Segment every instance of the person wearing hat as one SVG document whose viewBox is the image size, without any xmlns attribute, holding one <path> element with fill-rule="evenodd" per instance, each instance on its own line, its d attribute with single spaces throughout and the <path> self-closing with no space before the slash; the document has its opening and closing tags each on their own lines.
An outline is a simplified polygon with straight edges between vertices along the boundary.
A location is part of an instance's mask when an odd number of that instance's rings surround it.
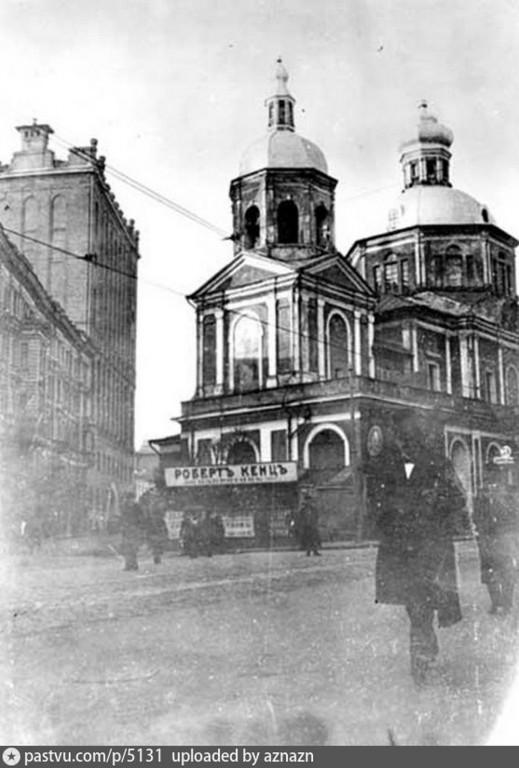
<svg viewBox="0 0 519 768">
<path fill-rule="evenodd" d="M 309 556 L 313 553 L 316 556 L 320 556 L 319 548 L 321 547 L 321 540 L 318 527 L 318 510 L 314 500 L 313 489 L 304 489 L 302 495 L 302 502 L 298 514 L 298 523 L 300 536 L 301 548 L 306 551 L 306 555 Z"/>
<path fill-rule="evenodd" d="M 376 525 L 380 539 L 376 564 L 376 603 L 404 605 L 410 621 L 410 655 L 412 676 L 417 685 L 424 684 L 429 669 L 440 650 L 434 626 L 435 615 L 440 627 L 450 627 L 462 619 L 458 593 L 453 535 L 458 530 L 460 514 L 466 510 L 466 496 L 452 466 L 443 453 L 438 417 L 426 418 L 416 410 L 407 410 L 396 416 L 388 432 L 388 437 L 377 459 L 380 480 L 374 494 L 376 501 Z"/>
</svg>

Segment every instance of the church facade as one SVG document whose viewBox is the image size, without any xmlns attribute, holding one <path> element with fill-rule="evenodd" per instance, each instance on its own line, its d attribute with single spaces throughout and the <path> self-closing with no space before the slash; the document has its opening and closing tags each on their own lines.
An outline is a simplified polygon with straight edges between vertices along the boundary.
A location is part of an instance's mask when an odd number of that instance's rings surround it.
<svg viewBox="0 0 519 768">
<path fill-rule="evenodd" d="M 295 132 L 293 99 L 287 87 L 288 74 L 278 60 L 275 92 L 267 101 L 268 131 L 244 152 L 238 177 L 231 182 L 234 259 L 188 298 L 197 312 L 197 383 L 194 398 L 182 404 L 181 435 L 184 471 L 166 468 L 166 481 L 181 504 L 188 492 L 200 502 L 249 521 L 247 535 L 262 539 L 283 535 L 286 516 L 298 505 L 302 486 L 315 488 L 323 539 L 370 537 L 372 522 L 365 467 L 380 450 L 393 415 L 405 408 L 434 410 L 441 425 L 443 449 L 452 460 L 472 505 L 492 458 L 508 444 L 515 453 L 519 407 L 519 329 L 515 277 L 515 238 L 500 229 L 486 208 L 450 184 L 451 133 L 421 104 L 417 128 L 401 148 L 403 191 L 389 216 L 388 231 L 356 242 L 344 256 L 335 249 L 335 180 L 330 174 L 322 150 Z M 242 484 L 225 478 L 225 466 L 246 472 Z"/>
</svg>

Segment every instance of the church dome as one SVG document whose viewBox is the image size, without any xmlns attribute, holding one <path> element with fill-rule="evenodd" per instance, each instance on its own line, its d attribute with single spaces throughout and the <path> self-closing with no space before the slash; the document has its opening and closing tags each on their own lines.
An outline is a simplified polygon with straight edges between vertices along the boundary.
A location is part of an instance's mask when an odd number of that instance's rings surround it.
<svg viewBox="0 0 519 768">
<path fill-rule="evenodd" d="M 389 229 L 394 230 L 419 225 L 443 225 L 495 223 L 494 219 L 485 206 L 469 195 L 452 187 L 437 185 L 428 186 L 422 185 L 417 185 L 404 190 L 401 194 L 396 205 L 389 213 Z"/>
<path fill-rule="evenodd" d="M 268 131 L 261 137 L 253 142 L 245 151 L 240 162 L 240 175 L 244 175 L 267 168 L 312 168 L 327 174 L 328 168 L 324 154 L 314 143 L 300 136 L 295 132 L 294 115 L 295 100 L 289 92 L 287 86 L 288 74 L 280 59 L 277 59 L 275 76 L 276 85 L 274 94 L 265 101 L 268 109 Z"/>
<path fill-rule="evenodd" d="M 247 149 L 243 155 L 240 164 L 240 176 L 265 168 L 314 168 L 326 174 L 328 173 L 328 166 L 323 152 L 312 142 L 291 131 L 278 130 L 268 133 L 253 142 Z"/>
<path fill-rule="evenodd" d="M 402 152 L 407 150 L 411 146 L 417 143 L 422 144 L 439 144 L 449 148 L 453 142 L 453 132 L 447 127 L 439 122 L 436 116 L 430 112 L 427 101 L 422 101 L 419 105 L 419 119 L 415 129 L 414 135 L 411 136 L 402 143 L 400 148 Z"/>
</svg>

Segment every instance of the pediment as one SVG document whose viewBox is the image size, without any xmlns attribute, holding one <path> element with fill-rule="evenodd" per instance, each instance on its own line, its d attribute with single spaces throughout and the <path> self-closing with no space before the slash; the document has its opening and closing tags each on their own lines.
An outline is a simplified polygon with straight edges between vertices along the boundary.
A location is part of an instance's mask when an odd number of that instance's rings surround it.
<svg viewBox="0 0 519 768">
<path fill-rule="evenodd" d="M 208 295 L 261 283 L 276 277 L 291 275 L 295 274 L 295 270 L 288 265 L 277 260 L 250 254 L 242 253 L 218 272 L 188 298 L 195 300 Z"/>
<path fill-rule="evenodd" d="M 338 287 L 341 287 L 354 292 L 372 296 L 373 292 L 369 286 L 357 270 L 343 257 L 338 254 L 335 254 L 305 266 L 303 270 L 305 274 L 311 275 L 321 281 L 324 281 Z"/>
</svg>

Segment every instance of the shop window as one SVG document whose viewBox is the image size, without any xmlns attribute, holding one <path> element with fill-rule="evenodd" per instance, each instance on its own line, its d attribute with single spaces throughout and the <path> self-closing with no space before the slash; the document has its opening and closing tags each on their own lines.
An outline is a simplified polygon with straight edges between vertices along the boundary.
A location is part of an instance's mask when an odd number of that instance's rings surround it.
<svg viewBox="0 0 519 768">
<path fill-rule="evenodd" d="M 285 200 L 279 204 L 277 212 L 278 240 L 279 244 L 294 244 L 298 242 L 299 222 L 299 218 L 298 209 L 295 203 L 291 200 Z"/>
</svg>

